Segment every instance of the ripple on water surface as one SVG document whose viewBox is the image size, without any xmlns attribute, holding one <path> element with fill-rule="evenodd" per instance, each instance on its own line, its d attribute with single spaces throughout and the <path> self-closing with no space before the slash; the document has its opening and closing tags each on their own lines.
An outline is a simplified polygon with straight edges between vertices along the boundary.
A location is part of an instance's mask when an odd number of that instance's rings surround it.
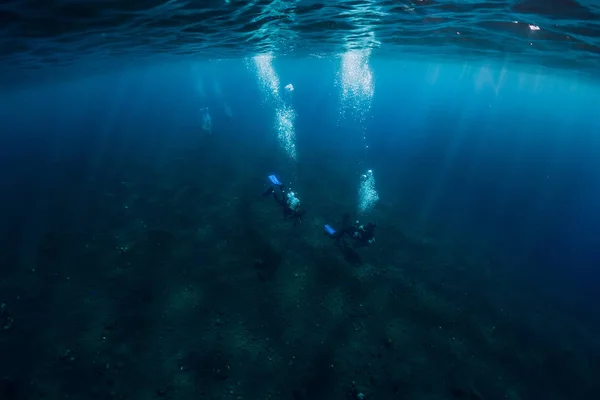
<svg viewBox="0 0 600 400">
<path fill-rule="evenodd" d="M 297 56 L 338 54 L 350 48 L 373 48 L 373 56 L 419 55 L 465 59 L 498 59 L 588 71 L 600 71 L 600 3 L 592 0 L 492 0 L 488 1 L 400 0 L 354 0 L 308 1 L 258 0 L 139 0 L 135 1 L 95 0 L 76 2 L 69 0 L 10 0 L 0 3 L 0 56 L 5 77 L 12 72 L 75 64 L 100 65 L 99 60 L 143 60 L 157 57 L 176 58 L 192 55 L 196 58 L 230 58 L 251 56 L 257 53 L 271 51 L 275 54 Z"/>
</svg>

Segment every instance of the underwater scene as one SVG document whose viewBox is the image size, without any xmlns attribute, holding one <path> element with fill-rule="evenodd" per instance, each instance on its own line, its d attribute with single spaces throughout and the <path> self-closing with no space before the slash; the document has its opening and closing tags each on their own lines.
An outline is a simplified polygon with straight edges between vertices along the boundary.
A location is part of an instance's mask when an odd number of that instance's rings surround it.
<svg viewBox="0 0 600 400">
<path fill-rule="evenodd" d="M 0 400 L 218 400 L 587 400 L 600 398 L 600 5 L 593 0 L 245 0 L 54 0 L 6 0 L 0 6 Z"/>
</svg>

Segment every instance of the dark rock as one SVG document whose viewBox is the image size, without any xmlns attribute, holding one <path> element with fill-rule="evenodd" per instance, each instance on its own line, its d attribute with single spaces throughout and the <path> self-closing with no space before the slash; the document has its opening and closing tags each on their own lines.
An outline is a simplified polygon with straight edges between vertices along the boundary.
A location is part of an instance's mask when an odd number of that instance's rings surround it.
<svg viewBox="0 0 600 400">
<path fill-rule="evenodd" d="M 461 388 L 454 386 L 449 389 L 449 391 L 453 398 L 460 399 L 466 399 L 468 394 L 467 391 Z"/>
<path fill-rule="evenodd" d="M 18 384 L 14 380 L 8 379 L 3 379 L 1 389 L 2 396 L 0 396 L 3 400 L 14 400 L 21 399 L 20 392 Z"/>
<path fill-rule="evenodd" d="M 292 390 L 292 399 L 295 400 L 306 400 L 307 398 L 307 397 L 303 390 L 297 388 Z"/>
</svg>

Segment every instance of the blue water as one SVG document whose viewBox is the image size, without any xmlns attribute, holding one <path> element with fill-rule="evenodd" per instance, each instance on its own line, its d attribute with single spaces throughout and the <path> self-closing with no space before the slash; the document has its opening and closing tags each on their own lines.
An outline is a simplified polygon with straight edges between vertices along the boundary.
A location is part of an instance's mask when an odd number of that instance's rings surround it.
<svg viewBox="0 0 600 400">
<path fill-rule="evenodd" d="M 0 398 L 243 399 L 409 399 L 593 399 L 600 389 L 595 375 L 600 365 L 599 318 L 600 250 L 600 89 L 598 81 L 598 5 L 582 1 L 460 3 L 447 1 L 229 2 L 44 3 L 11 1 L 1 5 L 3 57 L 0 100 Z M 339 241 L 324 233 L 324 225 L 341 233 L 347 220 L 376 223 L 375 241 L 359 243 L 353 233 Z M 298 217 L 270 197 L 271 173 L 301 200 Z M 259 64 L 273 69 L 273 74 L 261 79 Z"/>
</svg>

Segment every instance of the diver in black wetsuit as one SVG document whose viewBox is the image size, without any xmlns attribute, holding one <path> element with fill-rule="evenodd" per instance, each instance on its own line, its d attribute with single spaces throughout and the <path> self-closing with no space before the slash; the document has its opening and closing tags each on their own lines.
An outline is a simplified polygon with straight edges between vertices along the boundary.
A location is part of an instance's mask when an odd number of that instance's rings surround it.
<svg viewBox="0 0 600 400">
<path fill-rule="evenodd" d="M 354 247 L 364 247 L 374 243 L 375 241 L 374 233 L 376 225 L 370 222 L 365 225 L 361 225 L 357 226 L 353 234 L 354 243 Z"/>
<path fill-rule="evenodd" d="M 355 248 L 367 246 L 375 242 L 374 232 L 376 227 L 376 225 L 370 222 L 366 225 L 359 225 L 358 221 L 354 224 L 349 223 L 350 217 L 347 213 L 343 215 L 342 225 L 341 229 L 337 230 L 333 229 L 330 225 L 325 225 L 325 230 L 329 236 L 335 239 L 337 243 L 341 242 L 345 245 L 344 237 L 347 236 L 353 240 L 353 247 Z"/>
<path fill-rule="evenodd" d="M 277 203 L 282 207 L 284 219 L 292 218 L 295 227 L 296 226 L 302 223 L 302 219 L 306 211 L 300 208 L 300 201 L 294 192 L 286 192 L 284 189 L 284 185 L 279 182 L 272 174 L 269 178 L 273 184 L 278 190 L 274 189 L 273 186 L 269 186 L 263 193 L 264 196 L 273 196 Z"/>
</svg>

